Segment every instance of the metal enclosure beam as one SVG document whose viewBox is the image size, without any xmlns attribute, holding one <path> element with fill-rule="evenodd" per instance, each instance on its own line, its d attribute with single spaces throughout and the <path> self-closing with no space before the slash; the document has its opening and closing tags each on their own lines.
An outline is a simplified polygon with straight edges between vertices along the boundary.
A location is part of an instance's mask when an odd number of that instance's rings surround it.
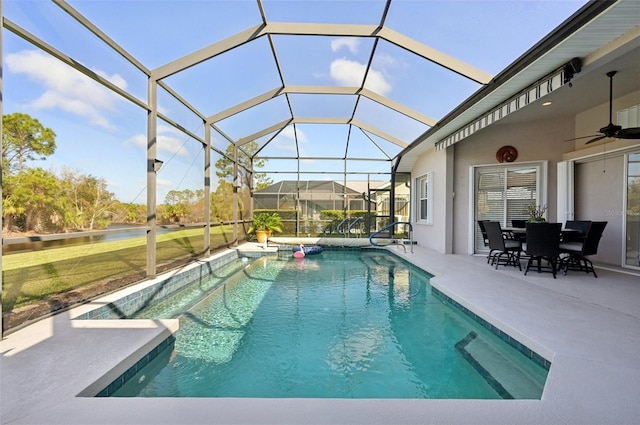
<svg viewBox="0 0 640 425">
<path fill-rule="evenodd" d="M 149 78 L 148 85 L 148 102 L 150 106 L 147 116 L 147 222 L 148 229 L 147 232 L 147 277 L 152 278 L 156 277 L 156 243 L 157 221 L 157 197 L 156 193 L 157 183 L 156 172 L 157 144 L 157 82 Z"/>
<path fill-rule="evenodd" d="M 203 249 L 204 247 L 204 255 L 209 256 L 211 252 L 211 245 L 210 241 L 211 231 L 211 165 L 211 127 L 205 124 L 204 129 L 205 133 L 204 137 L 205 141 L 204 148 L 204 193 L 203 197 L 204 207 L 204 216 L 203 218 L 205 223 Z"/>
</svg>

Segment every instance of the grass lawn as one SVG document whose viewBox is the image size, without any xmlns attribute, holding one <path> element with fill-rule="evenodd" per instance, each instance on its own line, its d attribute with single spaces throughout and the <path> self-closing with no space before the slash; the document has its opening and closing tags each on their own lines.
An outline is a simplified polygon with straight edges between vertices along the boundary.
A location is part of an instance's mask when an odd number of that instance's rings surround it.
<svg viewBox="0 0 640 425">
<path fill-rule="evenodd" d="M 146 277 L 146 237 L 142 236 L 129 239 L 88 244 L 5 255 L 2 259 L 3 286 L 2 291 L 2 311 L 7 312 L 30 304 L 46 301 L 57 295 L 79 290 L 84 287 L 100 285 L 120 280 L 126 283 L 142 280 Z M 158 266 L 188 261 L 202 255 L 204 238 L 202 229 L 182 229 L 172 232 L 158 235 L 156 255 Z M 211 247 L 215 248 L 232 242 L 233 229 L 231 225 L 211 228 Z"/>
</svg>

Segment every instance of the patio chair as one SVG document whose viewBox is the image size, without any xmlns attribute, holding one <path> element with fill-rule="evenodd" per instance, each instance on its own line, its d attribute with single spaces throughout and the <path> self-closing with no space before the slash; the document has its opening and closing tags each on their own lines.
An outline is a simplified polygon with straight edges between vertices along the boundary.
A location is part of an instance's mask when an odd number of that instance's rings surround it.
<svg viewBox="0 0 640 425">
<path fill-rule="evenodd" d="M 483 239 L 484 246 L 487 247 L 489 246 L 489 241 L 486 230 L 484 225 L 484 221 L 482 220 L 478 220 L 477 222 L 481 232 Z M 491 250 L 487 256 L 487 262 L 488 264 L 492 253 Z"/>
<path fill-rule="evenodd" d="M 567 220 L 565 226 L 566 229 L 574 229 L 580 231 L 578 232 L 565 233 L 563 236 L 563 242 L 583 242 L 586 237 L 588 231 L 592 221 L 586 220 Z"/>
<path fill-rule="evenodd" d="M 518 219 L 513 219 L 512 221 L 511 219 L 512 227 L 517 228 L 525 228 L 526 226 L 526 220 Z"/>
<path fill-rule="evenodd" d="M 591 222 L 583 241 L 574 241 L 564 242 L 560 244 L 561 253 L 566 254 L 561 263 L 565 276 L 569 269 L 584 271 L 587 273 L 592 273 L 597 278 L 592 262 L 585 257 L 597 254 L 600 239 L 608 222 L 606 221 L 594 221 Z"/>
<path fill-rule="evenodd" d="M 526 220 L 518 219 L 514 219 L 510 221 L 514 230 L 510 234 L 510 238 L 518 240 L 522 243 L 524 244 L 526 241 L 526 233 L 519 231 L 515 230 L 516 229 L 525 229 L 526 227 Z"/>
<path fill-rule="evenodd" d="M 510 265 L 517 266 L 521 271 L 520 258 L 520 254 L 522 249 L 522 245 L 520 241 L 511 239 L 505 239 L 499 222 L 485 221 L 484 225 L 489 242 L 490 254 L 489 260 L 492 267 L 495 263 L 495 268 L 497 269 L 499 265 Z"/>
<path fill-rule="evenodd" d="M 535 259 L 537 263 L 537 272 L 550 271 L 556 279 L 558 260 L 560 252 L 561 223 L 527 223 L 526 226 L 527 239 L 525 251 L 529 257 L 527 263 L 524 274 L 526 275 Z M 549 266 L 543 268 L 541 264 L 542 260 L 546 260 Z"/>
</svg>

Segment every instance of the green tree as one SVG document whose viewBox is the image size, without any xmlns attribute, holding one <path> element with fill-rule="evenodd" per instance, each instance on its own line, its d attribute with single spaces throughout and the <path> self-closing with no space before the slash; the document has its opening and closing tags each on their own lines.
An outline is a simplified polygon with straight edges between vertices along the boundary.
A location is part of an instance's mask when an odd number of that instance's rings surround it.
<svg viewBox="0 0 640 425">
<path fill-rule="evenodd" d="M 109 215 L 112 223 L 131 224 L 146 224 L 146 204 L 125 203 L 115 200 L 109 210 Z"/>
<path fill-rule="evenodd" d="M 238 151 L 238 182 L 239 186 L 238 191 L 239 198 L 238 199 L 239 217 L 241 218 L 246 215 L 245 203 L 251 199 L 251 188 L 258 190 L 273 184 L 273 180 L 267 177 L 267 173 L 257 173 L 256 170 L 264 167 L 266 160 L 254 156 L 253 167 L 253 174 L 248 171 L 251 169 L 251 157 L 258 151 L 259 145 L 255 142 L 250 142 L 243 145 Z M 216 174 L 219 178 L 216 190 L 212 195 L 211 203 L 212 211 L 211 218 L 214 220 L 227 221 L 233 218 L 232 202 L 233 196 L 233 187 L 232 183 L 234 176 L 234 167 L 233 161 L 227 158 L 233 158 L 234 154 L 234 150 L 233 145 L 229 145 L 226 150 L 226 156 L 219 159 L 215 162 L 216 170 Z"/>
<path fill-rule="evenodd" d="M 192 213 L 194 204 L 198 201 L 198 193 L 189 189 L 185 189 L 181 191 L 173 190 L 169 191 L 165 197 L 165 206 L 162 218 L 175 223 L 189 221 Z"/>
<path fill-rule="evenodd" d="M 36 119 L 27 114 L 21 113 L 14 113 L 3 116 L 2 141 L 2 157 L 3 173 L 8 174 L 17 174 L 24 170 L 26 161 L 37 160 L 43 160 L 48 156 L 53 154 L 56 148 L 55 139 L 56 136 L 53 130 L 46 128 Z"/>
<path fill-rule="evenodd" d="M 247 188 L 252 187 L 251 182 L 252 175 L 247 171 L 251 169 L 251 162 L 250 157 L 254 155 L 259 150 L 259 145 L 255 142 L 250 142 L 243 145 L 238 152 L 238 161 L 239 165 L 238 170 L 239 184 Z M 227 179 L 232 180 L 234 176 L 234 172 L 233 161 L 229 159 L 234 157 L 234 149 L 233 145 L 229 145 L 226 150 L 226 155 L 217 160 L 215 164 L 216 168 L 216 175 L 221 179 Z M 257 173 L 254 171 L 264 167 L 266 160 L 262 159 L 256 156 L 253 162 L 253 177 L 254 183 L 253 187 L 257 190 L 273 184 L 273 181 L 267 177 L 266 173 Z"/>
<path fill-rule="evenodd" d="M 29 168 L 14 176 L 7 176 L 4 183 L 3 198 L 3 210 L 5 226 L 10 229 L 14 222 L 19 226 L 22 231 L 34 231 L 39 233 L 62 230 L 66 228 L 68 205 L 67 199 L 58 179 L 54 174 L 41 168 Z"/>
<path fill-rule="evenodd" d="M 115 195 L 107 190 L 107 184 L 105 180 L 91 175 L 84 175 L 72 170 L 66 169 L 62 171 L 61 184 L 72 210 L 67 212 L 68 221 L 77 229 L 86 229 L 90 230 L 104 228 L 110 224 L 109 211 L 115 200 Z"/>
<path fill-rule="evenodd" d="M 140 204 L 126 203 L 122 204 L 126 209 L 126 214 L 124 218 L 123 223 L 127 223 L 146 224 L 147 218 L 147 208 L 145 204 Z"/>
<path fill-rule="evenodd" d="M 221 222 L 233 220 L 233 190 L 232 183 L 222 179 L 218 183 L 216 190 L 211 195 L 211 220 Z"/>
</svg>

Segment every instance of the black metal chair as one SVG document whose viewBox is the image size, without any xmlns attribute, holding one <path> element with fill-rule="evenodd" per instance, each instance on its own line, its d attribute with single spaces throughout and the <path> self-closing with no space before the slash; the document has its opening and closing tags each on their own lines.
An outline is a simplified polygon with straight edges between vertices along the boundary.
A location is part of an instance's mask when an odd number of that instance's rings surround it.
<svg viewBox="0 0 640 425">
<path fill-rule="evenodd" d="M 521 242 L 513 239 L 505 239 L 499 222 L 485 221 L 484 225 L 489 242 L 490 253 L 488 260 L 493 267 L 494 263 L 497 270 L 499 265 L 510 265 L 517 266 L 521 271 L 520 259 L 520 255 L 522 248 Z"/>
<path fill-rule="evenodd" d="M 513 230 L 515 231 L 510 232 L 509 236 L 511 239 L 515 239 L 520 241 L 523 245 L 526 241 L 526 233 L 517 231 L 518 230 Z M 526 227 L 526 220 L 514 219 L 512 221 L 511 219 L 512 227 L 515 229 L 525 229 Z"/>
<path fill-rule="evenodd" d="M 526 275 L 535 259 L 537 263 L 537 272 L 550 271 L 556 279 L 559 254 L 560 254 L 561 223 L 527 223 L 526 226 L 527 239 L 525 253 L 529 256 L 524 274 Z M 546 260 L 550 266 L 543 269 L 542 260 Z M 550 268 L 550 270 L 545 269 Z"/>
<path fill-rule="evenodd" d="M 526 220 L 517 219 L 513 219 L 512 221 L 511 219 L 512 227 L 517 228 L 525 228 L 526 226 Z"/>
<path fill-rule="evenodd" d="M 579 232 L 568 232 L 563 235 L 563 242 L 583 242 L 586 237 L 588 231 L 592 221 L 584 220 L 567 220 L 565 226 L 566 229 L 573 229 Z"/>
<path fill-rule="evenodd" d="M 569 270 L 578 270 L 593 274 L 597 278 L 592 262 L 585 257 L 597 254 L 598 246 L 604 230 L 608 222 L 606 221 L 593 221 L 588 228 L 586 235 L 583 241 L 570 241 L 561 243 L 560 246 L 561 253 L 566 254 L 562 261 L 561 265 L 564 270 L 564 275 Z"/>
<path fill-rule="evenodd" d="M 489 241 L 486 230 L 484 225 L 484 221 L 482 220 L 478 220 L 477 222 L 481 232 L 483 238 L 483 242 L 485 247 L 489 247 Z M 491 257 L 492 251 L 490 250 L 488 255 L 487 256 L 487 263 L 489 263 Z"/>
</svg>

